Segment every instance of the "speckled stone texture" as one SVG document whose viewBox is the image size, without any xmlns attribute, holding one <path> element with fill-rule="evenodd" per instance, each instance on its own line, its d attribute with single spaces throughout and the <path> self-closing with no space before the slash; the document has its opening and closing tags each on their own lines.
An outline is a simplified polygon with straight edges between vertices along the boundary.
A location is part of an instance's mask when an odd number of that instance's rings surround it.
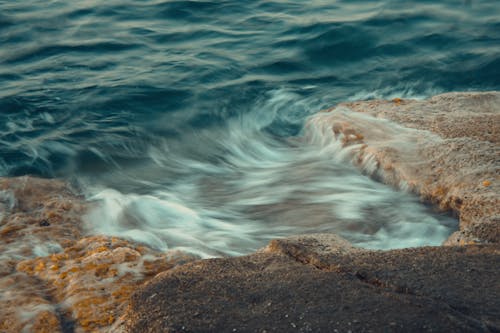
<svg viewBox="0 0 500 333">
<path fill-rule="evenodd" d="M 420 248 L 388 251 L 371 251 L 354 249 L 333 235 L 313 235 L 273 241 L 265 250 L 249 256 L 237 258 L 204 260 L 182 266 L 158 275 L 133 295 L 125 320 L 119 331 L 132 332 L 364 332 L 497 332 L 500 328 L 500 292 L 499 277 L 500 251 L 496 245 L 476 245 Z"/>
</svg>

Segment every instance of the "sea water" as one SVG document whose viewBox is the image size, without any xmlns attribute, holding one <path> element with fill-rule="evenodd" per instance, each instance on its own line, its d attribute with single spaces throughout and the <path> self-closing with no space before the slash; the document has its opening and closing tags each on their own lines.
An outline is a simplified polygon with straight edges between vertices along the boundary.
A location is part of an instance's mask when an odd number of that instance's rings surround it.
<svg viewBox="0 0 500 333">
<path fill-rule="evenodd" d="M 269 239 L 302 233 L 335 232 L 362 247 L 381 249 L 440 244 L 456 227 L 456 221 L 421 203 L 417 197 L 377 182 L 360 172 L 333 149 L 302 140 L 304 123 L 308 117 L 341 101 L 375 98 L 423 98 L 442 92 L 500 88 L 500 2 L 494 0 L 400 1 L 233 1 L 167 1 L 163 0 L 57 1 L 0 1 L 0 176 L 31 175 L 66 179 L 79 185 L 88 200 L 96 204 L 83 220 L 88 234 L 108 234 L 131 239 L 161 250 L 178 249 L 205 256 L 246 254 L 266 244 Z"/>
</svg>

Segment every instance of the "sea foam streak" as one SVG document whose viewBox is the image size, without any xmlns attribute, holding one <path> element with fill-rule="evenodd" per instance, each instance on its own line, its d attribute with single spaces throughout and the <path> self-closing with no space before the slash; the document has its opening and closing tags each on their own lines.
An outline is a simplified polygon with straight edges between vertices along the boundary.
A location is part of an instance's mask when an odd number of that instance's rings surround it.
<svg viewBox="0 0 500 333">
<path fill-rule="evenodd" d="M 89 232 L 120 236 L 142 242 L 159 249 L 178 249 L 197 254 L 203 257 L 245 254 L 263 246 L 269 239 L 303 233 L 334 232 L 343 236 L 358 246 L 381 249 L 440 244 L 451 232 L 456 222 L 451 218 L 435 214 L 413 195 L 395 190 L 360 173 L 348 160 L 349 148 L 343 148 L 339 142 L 318 132 L 314 140 L 309 140 L 310 133 L 286 140 L 271 135 L 268 127 L 281 117 L 286 104 L 294 102 L 295 96 L 279 91 L 260 109 L 228 122 L 225 126 L 187 134 L 178 146 L 168 145 L 151 147 L 149 152 L 150 160 L 141 165 L 110 174 L 110 183 L 117 184 L 126 182 L 138 184 L 136 189 L 128 185 L 120 190 L 87 185 L 88 196 L 99 203 L 86 218 Z"/>
</svg>

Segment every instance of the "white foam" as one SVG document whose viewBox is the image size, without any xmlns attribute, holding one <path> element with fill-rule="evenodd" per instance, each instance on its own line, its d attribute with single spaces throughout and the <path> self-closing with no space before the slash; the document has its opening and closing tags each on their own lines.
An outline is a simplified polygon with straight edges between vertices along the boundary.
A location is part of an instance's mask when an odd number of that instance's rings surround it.
<svg viewBox="0 0 500 333">
<path fill-rule="evenodd" d="M 3 190 L 1 191 L 0 192 L 0 222 L 2 222 L 4 217 L 15 207 L 17 201 L 13 192 L 8 190 Z"/>
<path fill-rule="evenodd" d="M 164 142 L 149 149 L 150 160 L 140 165 L 109 175 L 110 184 L 128 184 L 120 191 L 93 185 L 86 186 L 90 198 L 98 202 L 98 207 L 86 217 L 88 232 L 126 237 L 162 250 L 179 249 L 206 256 L 245 254 L 264 246 L 269 239 L 293 234 L 323 232 L 335 232 L 349 239 L 356 245 L 379 249 L 440 244 L 452 231 L 453 220 L 447 217 L 435 215 L 415 197 L 377 182 L 362 174 L 349 162 L 359 145 L 343 146 L 322 117 L 331 117 L 327 113 L 312 117 L 302 139 L 286 140 L 272 136 L 266 130 L 272 123 L 286 114 L 289 108 L 302 108 L 302 113 L 310 111 L 306 103 L 301 106 L 296 95 L 283 91 L 277 91 L 266 104 L 259 105 L 255 111 L 229 121 L 226 126 L 189 133 L 178 142 Z M 376 160 L 368 154 L 362 164 L 367 174 L 373 174 L 377 169 Z M 359 115 L 359 121 L 368 121 L 365 116 Z M 373 131 L 384 131 L 381 125 Z"/>
<path fill-rule="evenodd" d="M 357 101 L 375 99 L 390 100 L 396 98 L 414 99 L 419 100 L 425 99 L 431 96 L 434 96 L 444 92 L 442 90 L 431 87 L 422 92 L 411 84 L 406 84 L 405 86 L 395 87 L 387 87 L 375 90 L 362 90 L 354 94 L 347 99 L 350 101 Z"/>
<path fill-rule="evenodd" d="M 61 252 L 63 250 L 62 246 L 58 243 L 48 241 L 50 242 L 45 242 L 34 245 L 33 250 L 33 254 L 38 257 L 43 257 L 52 254 Z"/>
</svg>

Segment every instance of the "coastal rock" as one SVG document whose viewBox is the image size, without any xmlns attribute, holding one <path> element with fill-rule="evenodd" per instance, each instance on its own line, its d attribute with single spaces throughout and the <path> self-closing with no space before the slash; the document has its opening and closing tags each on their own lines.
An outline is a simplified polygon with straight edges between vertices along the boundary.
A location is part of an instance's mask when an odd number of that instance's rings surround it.
<svg viewBox="0 0 500 333">
<path fill-rule="evenodd" d="M 0 277 L 0 332 L 38 332 L 55 333 L 62 332 L 63 325 L 57 305 L 53 303 L 45 285 L 36 279 L 25 274 L 17 272 L 14 272 L 9 275 Z"/>
<path fill-rule="evenodd" d="M 178 253 L 157 253 L 145 247 L 114 237 L 95 236 L 83 238 L 62 252 L 50 256 L 21 261 L 17 266 L 17 271 L 34 277 L 48 285 L 52 296 L 62 307 L 67 313 L 67 317 L 74 321 L 76 326 L 84 331 L 95 332 L 108 332 L 110 327 L 121 314 L 132 291 L 144 282 L 160 272 L 165 271 L 182 262 L 192 260 L 189 256 Z"/>
<path fill-rule="evenodd" d="M 336 235 L 308 235 L 273 241 L 264 249 L 246 257 L 205 260 L 187 264 L 159 274 L 133 294 L 128 309 L 116 329 L 126 332 L 448 332 L 500 332 L 500 286 L 497 282 L 500 277 L 499 218 L 499 155 L 500 92 L 486 93 L 457 93 L 440 95 L 424 101 L 403 100 L 345 103 L 311 117 L 307 124 L 304 137 L 314 149 L 329 147 L 325 152 L 332 153 L 360 167 L 366 174 L 404 190 L 412 191 L 444 210 L 451 210 L 460 216 L 460 229 L 445 243 L 450 246 L 414 248 L 386 251 L 373 251 L 355 248 Z"/>
<path fill-rule="evenodd" d="M 63 181 L 43 179 L 28 177 L 18 177 L 16 178 L 0 178 L 0 206 L 1 210 L 0 219 L 0 258 L 21 259 L 47 255 L 51 253 L 60 251 L 65 247 L 80 238 L 82 233 L 80 219 L 85 210 L 85 206 L 81 197 L 75 194 Z"/>
<path fill-rule="evenodd" d="M 500 93 L 463 93 L 440 95 L 425 101 L 396 100 L 346 103 L 312 117 L 307 124 L 304 138 L 317 150 L 319 144 L 335 148 L 325 150 L 352 162 L 369 175 L 394 186 L 417 193 L 444 210 L 452 210 L 460 216 L 460 229 L 447 240 L 447 246 L 378 251 L 356 248 L 340 237 L 330 234 L 314 234 L 271 241 L 267 247 L 249 256 L 195 261 L 193 257 L 180 253 L 160 253 L 136 243 L 115 237 L 86 235 L 81 220 L 88 205 L 62 181 L 25 178 L 0 178 L 0 332 L 290 332 L 495 332 L 500 331 L 500 298 L 499 195 L 499 171 L 498 122 Z"/>
<path fill-rule="evenodd" d="M 344 103 L 311 117 L 306 127 L 306 138 L 314 143 L 337 145 L 339 155 L 359 166 L 366 173 L 396 187 L 417 193 L 425 200 L 437 205 L 444 211 L 454 211 L 460 218 L 460 231 L 451 236 L 446 244 L 450 245 L 474 242 L 500 242 L 500 125 L 500 92 L 480 93 L 452 93 L 435 96 L 427 100 L 416 100 L 368 101 Z"/>
<path fill-rule="evenodd" d="M 48 286 L 45 282 L 16 269 L 17 264 L 22 260 L 59 252 L 65 247 L 76 241 L 81 235 L 81 226 L 78 220 L 85 208 L 81 198 L 74 194 L 64 182 L 57 180 L 49 180 L 26 177 L 0 178 L 0 332 L 60 332 L 72 326 L 71 320 L 67 319 L 63 312 L 49 291 Z"/>
<path fill-rule="evenodd" d="M 191 256 L 178 252 L 162 253 L 133 242 L 114 237 L 85 235 L 81 217 L 85 214 L 88 204 L 63 181 L 24 177 L 14 178 L 0 178 L 0 287 L 0 332 L 109 332 L 113 324 L 127 305 L 129 296 L 137 287 L 157 274 L 179 264 L 195 259 Z"/>
<path fill-rule="evenodd" d="M 335 236 L 325 235 L 313 235 L 273 241 L 265 250 L 246 257 L 197 261 L 160 274 L 133 295 L 121 330 L 128 332 L 381 332 L 459 332 L 497 331 L 500 327 L 500 286 L 496 282 L 499 277 L 500 251 L 496 245 L 473 245 L 461 247 L 431 247 L 386 251 L 371 251 L 351 248 Z"/>
</svg>

